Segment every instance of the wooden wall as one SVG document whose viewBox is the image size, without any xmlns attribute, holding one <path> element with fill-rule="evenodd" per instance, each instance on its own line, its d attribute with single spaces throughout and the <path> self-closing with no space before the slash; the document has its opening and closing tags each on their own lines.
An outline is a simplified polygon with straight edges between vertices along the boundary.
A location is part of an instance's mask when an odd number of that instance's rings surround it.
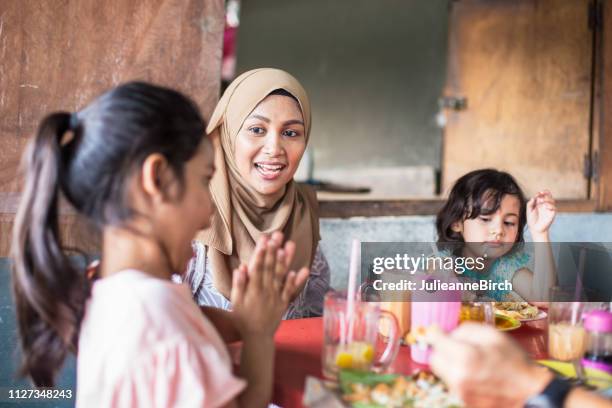
<svg viewBox="0 0 612 408">
<path fill-rule="evenodd" d="M 7 255 L 10 244 L 10 231 L 17 204 L 20 182 L 17 176 L 18 163 L 25 145 L 36 130 L 39 121 L 46 113 L 56 110 L 76 111 L 103 91 L 119 83 L 134 79 L 149 81 L 179 89 L 194 98 L 208 119 L 219 95 L 222 37 L 224 25 L 224 0 L 45 0 L 2 0 L 0 4 L 0 257 Z M 68 244 L 79 244 L 80 238 L 74 215 L 66 214 L 63 221 L 63 229 Z"/>
</svg>

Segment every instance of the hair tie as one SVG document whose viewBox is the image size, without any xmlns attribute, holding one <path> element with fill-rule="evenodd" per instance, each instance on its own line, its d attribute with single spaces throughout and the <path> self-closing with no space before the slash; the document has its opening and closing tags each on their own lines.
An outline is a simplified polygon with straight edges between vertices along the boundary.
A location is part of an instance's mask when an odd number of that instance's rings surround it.
<svg viewBox="0 0 612 408">
<path fill-rule="evenodd" d="M 69 121 L 69 129 L 73 131 L 77 129 L 79 124 L 79 121 L 78 116 L 76 112 L 72 113 L 71 113 Z"/>
</svg>

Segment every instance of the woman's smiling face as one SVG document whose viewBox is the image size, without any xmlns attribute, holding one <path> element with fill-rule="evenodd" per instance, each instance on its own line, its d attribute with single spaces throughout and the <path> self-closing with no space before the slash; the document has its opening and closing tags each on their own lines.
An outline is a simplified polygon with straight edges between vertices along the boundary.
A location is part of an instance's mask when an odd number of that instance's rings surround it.
<svg viewBox="0 0 612 408">
<path fill-rule="evenodd" d="M 265 195 L 274 194 L 282 190 L 293 178 L 305 149 L 306 145 L 306 138 L 304 121 L 302 113 L 297 101 L 289 96 L 271 94 L 260 102 L 244 121 L 238 133 L 235 143 L 235 160 L 239 173 L 256 192 Z"/>
</svg>

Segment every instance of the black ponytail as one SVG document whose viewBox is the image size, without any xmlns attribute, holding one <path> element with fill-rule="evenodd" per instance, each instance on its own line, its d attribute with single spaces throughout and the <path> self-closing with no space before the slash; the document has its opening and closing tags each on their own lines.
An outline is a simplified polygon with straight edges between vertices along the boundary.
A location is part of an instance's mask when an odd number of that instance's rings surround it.
<svg viewBox="0 0 612 408">
<path fill-rule="evenodd" d="M 70 113 L 54 113 L 44 119 L 34 140 L 30 145 L 25 157 L 26 181 L 14 226 L 12 255 L 14 260 L 13 273 L 13 288 L 16 304 L 23 357 L 21 374 L 29 376 L 37 386 L 52 386 L 55 372 L 61 365 L 69 351 L 75 351 L 78 334 L 78 328 L 83 309 L 84 301 L 88 294 L 86 278 L 76 268 L 62 250 L 59 232 L 58 212 L 61 176 L 63 171 L 63 163 L 61 142 L 70 127 Z"/>
<path fill-rule="evenodd" d="M 52 386 L 55 375 L 69 352 L 76 352 L 79 329 L 90 288 L 84 271 L 79 270 L 64 253 L 59 233 L 58 201 L 61 196 L 80 214 L 99 228 L 109 225 L 120 225 L 137 214 L 129 205 L 126 182 L 150 154 L 159 153 L 165 157 L 182 185 L 184 164 L 194 156 L 205 134 L 205 124 L 196 105 L 192 101 L 176 91 L 141 82 L 131 82 L 108 91 L 76 114 L 54 113 L 44 119 L 25 156 L 26 182 L 14 227 L 12 254 L 14 266 L 12 280 L 23 359 L 20 373 L 30 377 L 37 386 Z"/>
</svg>

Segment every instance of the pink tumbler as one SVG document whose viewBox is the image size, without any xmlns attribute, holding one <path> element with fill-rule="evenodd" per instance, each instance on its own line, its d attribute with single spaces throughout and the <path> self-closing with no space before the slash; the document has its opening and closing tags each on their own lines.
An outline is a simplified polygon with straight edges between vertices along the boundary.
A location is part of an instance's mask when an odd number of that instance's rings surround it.
<svg viewBox="0 0 612 408">
<path fill-rule="evenodd" d="M 411 332 L 415 332 L 419 328 L 427 328 L 434 325 L 443 331 L 448 333 L 457 327 L 459 321 L 459 317 L 461 306 L 461 293 L 458 291 L 433 292 L 419 291 L 413 292 L 411 308 Z M 422 364 L 428 364 L 431 352 L 431 348 L 419 343 L 411 345 L 411 357 L 413 361 Z M 432 279 L 432 276 L 424 276 L 423 279 Z"/>
</svg>

